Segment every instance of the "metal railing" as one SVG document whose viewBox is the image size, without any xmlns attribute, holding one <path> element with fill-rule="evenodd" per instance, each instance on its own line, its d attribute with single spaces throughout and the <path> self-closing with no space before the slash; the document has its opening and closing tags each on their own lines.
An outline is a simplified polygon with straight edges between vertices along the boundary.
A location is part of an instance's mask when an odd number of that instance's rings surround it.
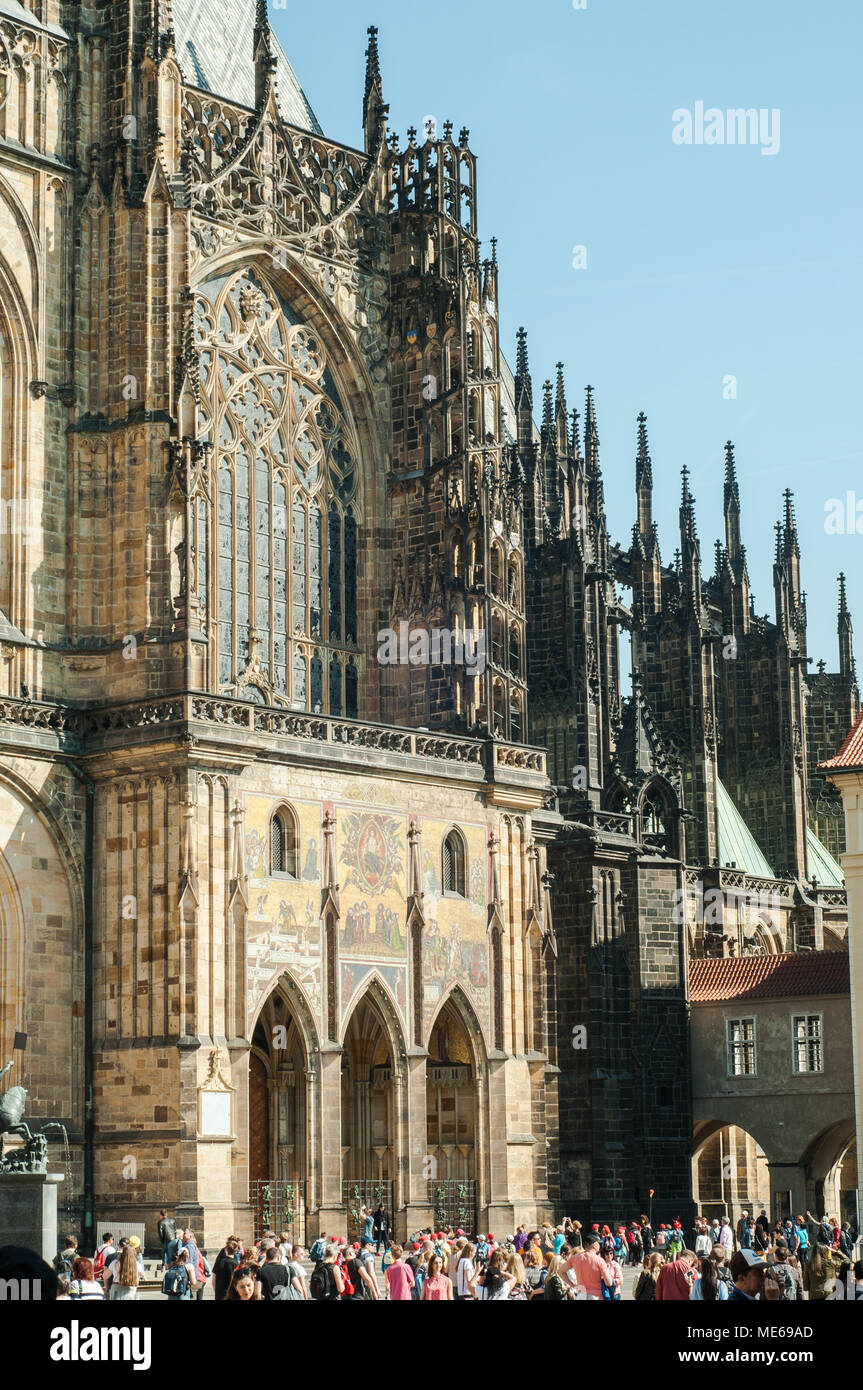
<svg viewBox="0 0 863 1390">
<path fill-rule="evenodd" d="M 364 1206 L 373 1213 L 382 1202 L 387 1212 L 392 1227 L 394 1186 L 393 1181 L 373 1179 L 345 1179 L 342 1184 L 342 1202 L 346 1209 L 347 1231 L 349 1243 L 361 1239 L 363 1224 L 360 1209 Z"/>
<path fill-rule="evenodd" d="M 305 1182 L 289 1180 L 258 1180 L 250 1183 L 250 1204 L 253 1208 L 255 1240 L 259 1240 L 267 1230 L 272 1230 L 278 1235 L 286 1233 L 293 1244 L 306 1245 L 306 1215 Z"/>
<path fill-rule="evenodd" d="M 455 1229 L 461 1229 L 469 1236 L 475 1236 L 477 1232 L 477 1184 L 475 1180 L 450 1179 L 446 1180 L 433 1179 L 428 1182 L 428 1202 L 434 1212 L 434 1224 L 438 1230 L 451 1226 Z"/>
</svg>

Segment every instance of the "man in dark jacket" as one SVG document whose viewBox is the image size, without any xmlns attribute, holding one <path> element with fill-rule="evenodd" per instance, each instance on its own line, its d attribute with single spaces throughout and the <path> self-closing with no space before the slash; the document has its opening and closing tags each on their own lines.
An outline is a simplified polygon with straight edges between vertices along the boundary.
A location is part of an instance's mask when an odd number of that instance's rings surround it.
<svg viewBox="0 0 863 1390">
<path fill-rule="evenodd" d="M 173 1218 L 169 1217 L 163 1209 L 159 1212 L 158 1233 L 159 1239 L 162 1246 L 162 1260 L 163 1268 L 168 1265 L 167 1249 L 176 1238 L 176 1224 Z"/>
<path fill-rule="evenodd" d="M 242 1255 L 240 1251 L 239 1244 L 234 1238 L 228 1238 L 225 1246 L 219 1253 L 213 1265 L 214 1293 L 216 1301 L 223 1301 L 226 1297 L 235 1270 L 242 1262 Z"/>
<path fill-rule="evenodd" d="M 282 1298 L 281 1290 L 289 1288 L 291 1281 L 290 1271 L 280 1261 L 280 1249 L 276 1246 L 270 1246 L 266 1252 L 265 1262 L 258 1275 L 265 1301 L 276 1301 Z"/>
</svg>

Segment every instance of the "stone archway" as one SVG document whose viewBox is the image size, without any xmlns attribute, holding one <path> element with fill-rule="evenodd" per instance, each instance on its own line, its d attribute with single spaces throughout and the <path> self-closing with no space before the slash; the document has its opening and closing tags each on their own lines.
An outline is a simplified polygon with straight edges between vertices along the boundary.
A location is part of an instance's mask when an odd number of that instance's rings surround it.
<svg viewBox="0 0 863 1390">
<path fill-rule="evenodd" d="M 306 1240 L 305 1213 L 315 1202 L 316 1147 L 313 1118 L 315 1109 L 317 1045 L 310 1016 L 302 1006 L 297 986 L 286 975 L 278 980 L 263 1002 L 253 1028 L 249 1064 L 249 1167 L 250 1201 L 255 1214 L 256 1229 L 268 1227 L 285 1231 L 302 1244 Z"/>
<path fill-rule="evenodd" d="M 771 1182 L 768 1157 L 755 1135 L 739 1126 L 714 1120 L 696 1123 L 693 1142 L 692 1173 L 693 1199 L 700 1214 L 710 1219 L 727 1214 L 735 1224 L 743 1211 L 756 1215 L 763 1209 L 771 1211 Z"/>
<path fill-rule="evenodd" d="M 837 1216 L 842 1220 L 851 1218 L 856 1220 L 857 1152 L 854 1117 L 849 1117 L 830 1126 L 815 1137 L 807 1148 L 801 1160 L 806 1176 L 806 1204 L 815 1216 Z"/>
</svg>

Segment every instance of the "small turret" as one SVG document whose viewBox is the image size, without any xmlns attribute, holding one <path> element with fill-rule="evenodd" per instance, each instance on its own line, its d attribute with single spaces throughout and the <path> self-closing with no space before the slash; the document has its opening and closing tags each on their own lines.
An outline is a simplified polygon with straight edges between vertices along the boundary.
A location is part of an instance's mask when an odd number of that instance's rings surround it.
<svg viewBox="0 0 863 1390">
<path fill-rule="evenodd" d="M 739 556 L 741 545 L 740 518 L 741 512 L 740 500 L 733 443 L 729 440 L 726 445 L 725 466 L 724 505 L 726 548 L 732 567 L 736 570 L 735 562 Z"/>
<path fill-rule="evenodd" d="M 838 625 L 839 647 L 840 675 L 846 679 L 854 679 L 856 674 L 853 650 L 853 632 L 851 615 L 847 605 L 846 588 L 846 577 L 843 572 L 839 577 L 839 606 Z"/>
<path fill-rule="evenodd" d="M 378 29 L 371 25 L 368 30 L 369 43 L 366 53 L 366 72 L 362 119 L 366 153 L 371 153 L 377 143 L 384 114 L 384 108 L 378 44 Z"/>
</svg>

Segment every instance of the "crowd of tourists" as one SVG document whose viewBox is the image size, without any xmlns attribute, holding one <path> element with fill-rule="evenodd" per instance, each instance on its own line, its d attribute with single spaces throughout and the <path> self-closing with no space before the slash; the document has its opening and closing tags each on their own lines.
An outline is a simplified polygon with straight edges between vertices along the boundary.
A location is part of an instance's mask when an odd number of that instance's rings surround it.
<svg viewBox="0 0 863 1390">
<path fill-rule="evenodd" d="M 745 1212 L 733 1228 L 728 1218 L 698 1219 L 688 1234 L 679 1220 L 654 1227 L 646 1215 L 628 1224 L 583 1226 L 577 1219 L 531 1229 L 524 1224 L 500 1240 L 490 1233 L 471 1238 L 462 1228 L 416 1231 L 404 1245 L 393 1241 L 389 1215 L 383 1206 L 357 1212 L 358 1238 L 351 1243 L 345 1235 L 320 1235 L 308 1252 L 283 1232 L 268 1231 L 252 1246 L 231 1235 L 211 1262 L 190 1228 L 179 1228 L 165 1212 L 160 1212 L 161 1292 L 168 1301 L 201 1301 L 210 1285 L 216 1301 L 560 1301 L 621 1301 L 625 1269 L 630 1268 L 629 1292 L 635 1301 L 863 1300 L 863 1261 L 855 1258 L 857 1232 L 849 1222 L 807 1214 L 771 1224 L 764 1210 L 756 1217 Z M 50 1270 L 30 1250 L 0 1250 L 0 1277 L 20 1276 L 32 1278 L 41 1266 L 60 1300 L 79 1301 L 137 1299 L 147 1276 L 138 1239 L 104 1234 L 92 1258 L 80 1254 L 76 1237 L 69 1235 Z"/>
</svg>

